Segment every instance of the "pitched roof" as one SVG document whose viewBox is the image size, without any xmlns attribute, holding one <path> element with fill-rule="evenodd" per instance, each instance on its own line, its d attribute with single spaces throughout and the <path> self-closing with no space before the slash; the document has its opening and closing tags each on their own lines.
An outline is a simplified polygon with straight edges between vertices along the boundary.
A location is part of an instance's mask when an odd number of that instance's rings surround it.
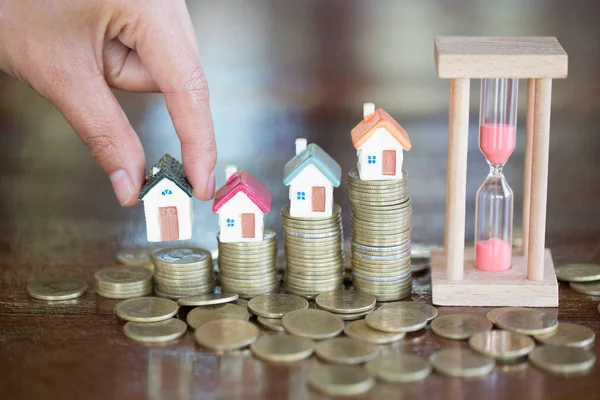
<svg viewBox="0 0 600 400">
<path fill-rule="evenodd" d="M 247 171 L 240 171 L 230 176 L 226 183 L 215 194 L 212 210 L 217 213 L 219 209 L 239 192 L 245 193 L 249 197 L 251 201 L 255 203 L 264 214 L 267 214 L 271 209 L 272 196 L 269 190 L 257 179 Z"/>
<path fill-rule="evenodd" d="M 412 148 L 409 136 L 402 126 L 396 121 L 384 110 L 380 108 L 377 108 L 374 113 L 364 119 L 352 129 L 351 136 L 354 147 L 357 149 L 363 146 L 379 127 L 385 127 L 407 152 Z"/>
<path fill-rule="evenodd" d="M 303 169 L 309 165 L 313 165 L 330 180 L 334 187 L 338 187 L 341 182 L 341 168 L 337 162 L 328 154 L 316 144 L 311 143 L 301 152 L 288 161 L 284 167 L 284 173 L 283 182 L 287 187 Z"/>
<path fill-rule="evenodd" d="M 193 193 L 192 187 L 185 175 L 182 164 L 174 158 L 168 154 L 165 154 L 150 170 L 146 176 L 145 181 L 141 189 L 138 199 L 142 200 L 145 195 L 159 182 L 164 178 L 167 178 L 173 182 L 189 196 L 192 197 Z M 155 174 L 153 174 L 154 167 L 160 170 Z"/>
</svg>

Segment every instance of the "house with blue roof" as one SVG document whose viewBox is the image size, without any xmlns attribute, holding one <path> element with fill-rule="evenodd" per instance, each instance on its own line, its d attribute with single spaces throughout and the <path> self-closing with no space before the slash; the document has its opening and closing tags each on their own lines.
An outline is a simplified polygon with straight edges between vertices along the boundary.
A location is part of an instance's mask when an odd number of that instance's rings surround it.
<svg viewBox="0 0 600 400">
<path fill-rule="evenodd" d="M 298 138 L 295 143 L 296 147 L 296 154 L 284 167 L 283 183 L 289 187 L 290 209 L 290 216 L 304 218 L 325 218 L 331 216 L 333 204 L 333 188 L 339 186 L 341 182 L 341 167 L 333 158 L 317 145 L 313 143 L 307 145 L 306 138 Z"/>
</svg>

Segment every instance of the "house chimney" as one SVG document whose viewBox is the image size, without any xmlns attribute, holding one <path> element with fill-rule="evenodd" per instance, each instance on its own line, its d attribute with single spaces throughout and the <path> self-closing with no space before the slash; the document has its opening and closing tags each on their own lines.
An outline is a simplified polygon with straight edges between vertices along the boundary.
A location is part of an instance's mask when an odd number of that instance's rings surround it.
<svg viewBox="0 0 600 400">
<path fill-rule="evenodd" d="M 374 103 L 367 102 L 369 103 L 363 103 L 363 118 L 366 119 L 372 115 L 373 115 L 375 111 L 375 107 Z"/>
<path fill-rule="evenodd" d="M 307 145 L 307 139 L 303 138 L 297 138 L 295 142 L 296 154 L 297 155 L 299 154 L 306 149 Z"/>
<path fill-rule="evenodd" d="M 160 172 L 160 168 L 154 167 L 152 169 L 152 176 L 154 176 Z"/>
<path fill-rule="evenodd" d="M 225 175 L 226 181 L 229 180 L 230 177 L 236 173 L 237 173 L 237 167 L 234 165 L 227 165 L 225 169 Z"/>
</svg>

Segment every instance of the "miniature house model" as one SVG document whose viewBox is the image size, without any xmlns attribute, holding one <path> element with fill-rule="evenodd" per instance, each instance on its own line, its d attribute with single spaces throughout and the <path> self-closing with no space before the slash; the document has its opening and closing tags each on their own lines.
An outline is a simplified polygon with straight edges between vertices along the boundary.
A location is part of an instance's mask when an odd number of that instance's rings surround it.
<svg viewBox="0 0 600 400">
<path fill-rule="evenodd" d="M 139 195 L 139 200 L 144 202 L 144 208 L 147 232 L 147 241 L 152 242 L 175 240 L 186 240 L 191 238 L 193 213 L 192 204 L 192 188 L 186 177 L 181 163 L 166 153 L 148 173 Z"/>
<path fill-rule="evenodd" d="M 436 37 L 434 45 L 437 71 L 440 78 L 450 79 L 450 97 L 445 240 L 444 249 L 431 252 L 433 303 L 437 305 L 558 307 L 558 286 L 550 250 L 545 248 L 545 241 L 552 78 L 567 78 L 568 56 L 555 37 L 494 38 L 486 37 Z M 475 233 L 476 247 L 465 248 L 465 223 L 470 81 L 474 78 L 481 79 L 481 106 L 479 146 L 490 167 L 490 174 L 478 192 Z M 517 90 L 518 79 L 528 79 L 523 208 L 523 248 L 518 250 L 510 247 L 512 227 L 512 193 L 502 174 L 502 168 L 515 147 Z M 500 184 L 485 186 L 489 179 Z"/>
<path fill-rule="evenodd" d="M 212 210 L 219 215 L 220 234 L 218 239 L 222 242 L 239 242 L 262 241 L 264 230 L 264 215 L 270 212 L 272 197 L 268 189 L 252 175 L 246 171 L 237 172 L 236 166 L 227 166 L 226 171 L 226 184 L 216 192 Z"/>
<path fill-rule="evenodd" d="M 407 132 L 384 110 L 380 108 L 376 109 L 373 103 L 365 103 L 363 107 L 363 120 L 351 130 L 352 143 L 357 150 L 358 161 L 357 168 L 361 180 L 389 180 L 402 178 L 403 151 L 411 150 L 411 143 Z"/>
<path fill-rule="evenodd" d="M 323 150 L 317 145 L 312 143 L 307 146 L 307 139 L 300 138 L 295 141 L 296 149 L 296 155 L 284 167 L 284 174 L 283 183 L 289 187 L 290 209 L 290 216 L 305 218 L 325 218 L 331 216 L 333 203 L 333 188 L 340 186 L 341 172 L 341 167 Z"/>
</svg>

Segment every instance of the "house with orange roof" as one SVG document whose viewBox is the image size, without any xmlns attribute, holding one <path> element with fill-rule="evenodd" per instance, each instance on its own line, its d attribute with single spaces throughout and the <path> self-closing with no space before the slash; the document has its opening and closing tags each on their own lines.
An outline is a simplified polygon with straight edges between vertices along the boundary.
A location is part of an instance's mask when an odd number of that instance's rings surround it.
<svg viewBox="0 0 600 400">
<path fill-rule="evenodd" d="M 359 176 L 361 180 L 390 180 L 402 178 L 403 151 L 408 151 L 412 148 L 409 136 L 402 126 L 396 121 L 384 110 L 380 108 L 375 109 L 374 103 L 365 103 L 363 107 L 363 120 L 354 127 L 351 132 L 351 138 L 354 146 L 357 150 L 358 161 L 357 166 Z"/>
</svg>

